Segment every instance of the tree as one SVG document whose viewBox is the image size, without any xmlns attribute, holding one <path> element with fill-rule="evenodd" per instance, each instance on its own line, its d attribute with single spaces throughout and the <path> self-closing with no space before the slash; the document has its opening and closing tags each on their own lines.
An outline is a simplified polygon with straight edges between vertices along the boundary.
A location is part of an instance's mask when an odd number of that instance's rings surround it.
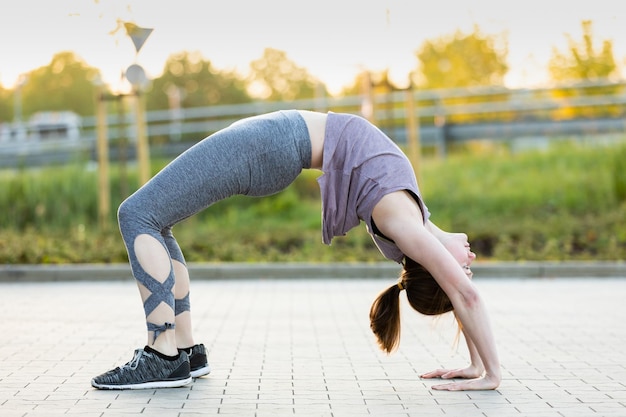
<svg viewBox="0 0 626 417">
<path fill-rule="evenodd" d="M 38 111 L 72 111 L 82 116 L 93 115 L 94 113 L 96 87 L 94 83 L 100 76 L 99 70 L 89 66 L 80 58 L 72 52 L 61 52 L 54 55 L 50 63 L 34 70 L 27 74 L 27 79 L 22 88 L 23 112 L 24 118 Z"/>
<path fill-rule="evenodd" d="M 180 100 L 180 106 L 184 108 L 198 107 L 219 104 L 231 104 L 251 101 L 245 87 L 245 81 L 234 73 L 228 72 L 220 72 L 213 67 L 210 61 L 203 59 L 199 53 L 181 52 L 170 56 L 166 62 L 162 75 L 153 81 L 152 87 L 147 96 L 147 107 L 151 110 L 170 108 L 170 98 L 176 94 Z"/>
<path fill-rule="evenodd" d="M 424 42 L 416 54 L 420 65 L 417 70 L 411 73 L 412 82 L 419 87 L 428 89 L 494 85 L 502 85 L 504 76 L 508 70 L 506 60 L 508 53 L 508 46 L 495 36 L 483 36 L 476 25 L 474 31 L 468 35 L 458 31 L 451 36 L 445 36 Z"/>
<path fill-rule="evenodd" d="M 611 95 L 620 94 L 621 87 L 617 85 L 610 85 L 584 86 L 584 82 L 591 82 L 604 80 L 618 76 L 618 70 L 613 54 L 613 48 L 611 40 L 604 40 L 600 49 L 596 48 L 593 34 L 591 21 L 582 21 L 583 37 L 578 43 L 570 35 L 566 35 L 568 42 L 568 48 L 564 53 L 554 47 L 548 66 L 552 79 L 557 82 L 583 82 L 577 89 L 554 89 L 551 94 L 558 99 L 566 97 L 604 95 Z M 621 106 L 608 106 L 578 107 L 562 106 L 553 112 L 553 117 L 558 118 L 593 117 L 619 116 L 623 111 Z"/>
<path fill-rule="evenodd" d="M 566 35 L 568 40 L 568 46 L 567 50 L 563 52 L 553 47 L 551 58 L 548 65 L 549 71 L 554 81 L 590 81 L 608 78 L 617 75 L 617 68 L 613 54 L 613 46 L 611 40 L 604 40 L 600 49 L 596 49 L 592 31 L 592 21 L 582 21 L 583 38 L 579 42 L 575 41 L 570 35 Z"/>
<path fill-rule="evenodd" d="M 365 70 L 356 75 L 352 84 L 347 85 L 342 88 L 340 95 L 345 96 L 364 94 L 369 88 L 375 94 L 385 94 L 401 89 L 395 85 L 389 77 L 389 70 L 375 71 Z"/>
<path fill-rule="evenodd" d="M 327 94 L 326 87 L 309 73 L 305 68 L 300 67 L 288 58 L 285 52 L 271 48 L 267 48 L 260 59 L 251 62 L 250 67 L 251 71 L 249 79 L 249 90 L 251 94 L 260 98 L 272 101 L 288 101 L 296 99 L 314 98 L 321 87 L 323 95 Z"/>
</svg>

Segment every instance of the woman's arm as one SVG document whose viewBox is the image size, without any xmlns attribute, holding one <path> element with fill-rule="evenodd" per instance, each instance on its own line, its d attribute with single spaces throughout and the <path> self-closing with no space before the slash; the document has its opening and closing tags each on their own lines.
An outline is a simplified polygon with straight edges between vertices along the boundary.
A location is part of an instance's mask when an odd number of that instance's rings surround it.
<svg viewBox="0 0 626 417">
<path fill-rule="evenodd" d="M 485 368 L 485 373 L 483 377 L 433 387 L 434 389 L 457 390 L 471 390 L 494 389 L 499 385 L 501 378 L 500 365 L 493 335 L 485 306 L 479 293 L 460 265 L 435 236 L 425 226 L 421 212 L 416 202 L 405 192 L 394 192 L 383 197 L 373 210 L 373 216 L 377 226 L 383 234 L 394 240 L 396 244 L 405 255 L 419 263 L 429 271 L 452 302 L 457 317 L 463 325 L 464 331 L 473 344 Z"/>
</svg>

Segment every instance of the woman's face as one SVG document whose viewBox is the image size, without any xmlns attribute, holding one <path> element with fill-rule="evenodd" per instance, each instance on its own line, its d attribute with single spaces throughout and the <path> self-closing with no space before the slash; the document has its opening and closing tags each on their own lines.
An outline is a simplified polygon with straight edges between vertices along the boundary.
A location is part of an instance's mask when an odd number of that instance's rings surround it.
<svg viewBox="0 0 626 417">
<path fill-rule="evenodd" d="M 446 233 L 446 236 L 442 239 L 442 243 L 446 248 L 459 263 L 469 277 L 471 278 L 473 274 L 472 273 L 470 267 L 476 256 L 470 249 L 470 246 L 467 235 L 463 233 Z"/>
</svg>

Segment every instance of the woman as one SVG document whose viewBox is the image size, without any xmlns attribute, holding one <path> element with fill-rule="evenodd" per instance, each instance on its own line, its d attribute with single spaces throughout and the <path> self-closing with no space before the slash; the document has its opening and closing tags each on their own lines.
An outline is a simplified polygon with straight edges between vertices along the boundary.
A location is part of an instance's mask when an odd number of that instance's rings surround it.
<svg viewBox="0 0 626 417">
<path fill-rule="evenodd" d="M 453 309 L 466 337 L 472 364 L 464 370 L 439 370 L 424 374 L 424 378 L 443 377 L 460 377 L 468 380 L 432 387 L 436 389 L 495 389 L 500 383 L 500 369 L 494 340 L 483 303 L 471 280 L 470 266 L 475 256 L 470 250 L 466 235 L 442 232 L 429 219 L 429 213 L 421 198 L 412 167 L 400 149 L 377 128 L 362 118 L 353 115 L 289 110 L 244 119 L 210 136 L 183 153 L 119 206 L 118 215 L 120 230 L 128 252 L 132 272 L 137 281 L 146 314 L 148 342 L 144 349 L 137 349 L 131 362 L 92 379 L 92 386 L 102 389 L 123 389 L 173 387 L 188 384 L 192 378 L 210 373 L 204 345 L 195 343 L 192 335 L 189 300 L 189 278 L 183 255 L 171 231 L 174 225 L 216 202 L 233 195 L 263 196 L 279 192 L 293 182 L 303 169 L 322 169 L 323 175 L 318 179 L 322 200 L 322 231 L 324 243 L 330 244 L 333 237 L 343 235 L 363 221 L 377 246 L 384 256 L 405 266 L 400 282 L 384 291 L 375 301 L 370 312 L 371 326 L 383 350 L 390 352 L 398 345 L 399 331 L 398 293 L 404 288 L 413 307 L 427 314 L 441 314 Z"/>
</svg>

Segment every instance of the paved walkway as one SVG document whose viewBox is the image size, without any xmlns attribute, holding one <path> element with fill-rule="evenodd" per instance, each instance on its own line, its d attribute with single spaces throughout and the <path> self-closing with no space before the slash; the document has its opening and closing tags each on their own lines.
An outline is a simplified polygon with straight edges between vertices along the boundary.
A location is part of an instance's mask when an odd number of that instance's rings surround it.
<svg viewBox="0 0 626 417">
<path fill-rule="evenodd" d="M 145 343 L 143 311 L 135 285 L 132 281 L 0 283 L 0 307 L 3 335 L 0 342 L 0 413 L 1 417 L 72 415 L 85 416 L 197 416 L 218 415 L 249 416 L 483 416 L 496 417 L 519 416 L 626 416 L 626 279 L 476 279 L 491 312 L 501 358 L 504 379 L 499 390 L 482 392 L 441 392 L 429 390 L 433 382 L 419 379 L 418 374 L 441 366 L 462 367 L 468 358 L 462 343 L 458 350 L 452 346 L 455 330 L 450 316 L 434 321 L 403 308 L 403 337 L 399 351 L 389 357 L 378 351 L 368 326 L 368 310 L 373 297 L 394 279 L 340 279 L 196 281 L 192 287 L 192 307 L 197 338 L 206 344 L 213 373 L 184 388 L 117 392 L 93 390 L 89 384 L 91 377 L 131 359 L 133 349 Z"/>
</svg>

